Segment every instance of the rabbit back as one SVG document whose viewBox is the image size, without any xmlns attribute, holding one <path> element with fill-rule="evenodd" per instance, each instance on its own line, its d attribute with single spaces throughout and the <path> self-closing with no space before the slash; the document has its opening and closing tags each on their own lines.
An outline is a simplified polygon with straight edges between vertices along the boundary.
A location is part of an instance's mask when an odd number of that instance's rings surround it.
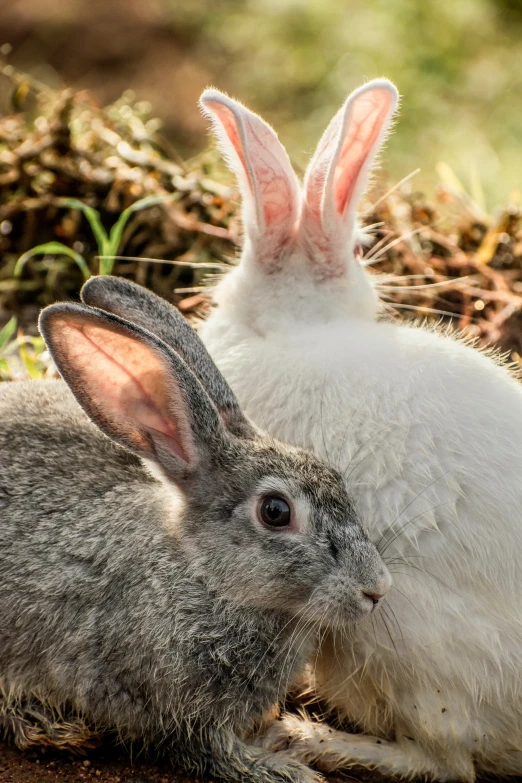
<svg viewBox="0 0 522 783">
<path fill-rule="evenodd" d="M 522 545 L 522 527 L 513 516 L 522 487 L 516 477 L 521 467 L 522 457 L 518 444 L 522 433 L 522 387 L 507 367 L 471 347 L 457 337 L 431 330 L 390 323 L 349 320 L 299 325 L 299 329 L 260 333 L 245 326 L 227 329 L 219 308 L 201 328 L 200 334 L 248 415 L 255 421 L 263 422 L 271 434 L 320 454 L 344 473 L 364 522 L 375 541 L 418 493 L 423 492 L 413 510 L 417 513 L 433 499 L 458 502 L 459 510 L 468 507 L 504 526 L 504 535 L 497 536 L 491 522 L 485 523 L 482 536 L 496 535 L 495 544 L 507 556 L 513 545 Z M 475 527 L 471 520 L 469 530 L 461 519 L 457 526 L 449 526 L 448 535 L 464 540 Z M 411 530 L 405 530 L 400 541 L 417 539 L 424 519 Z M 435 536 L 432 547 L 446 546 L 446 536 Z M 494 428 L 494 437 L 485 441 L 486 425 Z M 433 488 L 428 487 L 430 475 L 435 482 Z M 370 494 L 369 486 L 379 490 Z M 448 513 L 442 508 L 439 518 Z"/>
</svg>

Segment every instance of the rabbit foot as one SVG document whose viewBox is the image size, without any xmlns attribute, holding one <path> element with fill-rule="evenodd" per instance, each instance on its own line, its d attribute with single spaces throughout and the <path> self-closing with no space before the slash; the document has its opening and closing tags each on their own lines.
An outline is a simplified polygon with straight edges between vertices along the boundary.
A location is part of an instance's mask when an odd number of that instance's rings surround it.
<svg viewBox="0 0 522 783">
<path fill-rule="evenodd" d="M 7 738 L 12 739 L 15 745 L 23 750 L 35 746 L 57 750 L 67 750 L 78 754 L 97 746 L 97 736 L 80 717 L 66 719 L 46 706 L 36 701 L 25 703 L 9 702 L 0 702 L 0 732 Z"/>
<path fill-rule="evenodd" d="M 267 771 L 266 777 L 261 778 L 268 783 L 324 783 L 323 776 L 299 761 L 296 761 L 290 754 L 282 753 L 275 753 L 265 758 L 263 765 Z"/>
<path fill-rule="evenodd" d="M 204 747 L 193 745 L 188 757 L 188 768 L 198 772 L 204 771 L 214 777 L 223 779 L 230 783 L 324 783 L 323 776 L 287 753 L 267 751 L 257 743 L 243 742 L 236 735 L 228 733 L 211 735 Z M 195 766 L 190 763 L 190 757 L 196 762 Z"/>
<path fill-rule="evenodd" d="M 305 720 L 293 715 L 285 715 L 282 719 L 271 724 L 262 739 L 263 747 L 275 751 L 281 751 L 306 764 L 312 764 L 325 773 L 358 766 L 377 771 L 385 775 L 408 779 L 422 777 L 441 782 L 451 780 L 474 781 L 475 773 L 471 757 L 459 759 L 458 770 L 439 764 L 427 755 L 415 741 L 411 740 L 405 745 L 371 736 L 350 734 L 331 729 L 328 725 Z"/>
</svg>

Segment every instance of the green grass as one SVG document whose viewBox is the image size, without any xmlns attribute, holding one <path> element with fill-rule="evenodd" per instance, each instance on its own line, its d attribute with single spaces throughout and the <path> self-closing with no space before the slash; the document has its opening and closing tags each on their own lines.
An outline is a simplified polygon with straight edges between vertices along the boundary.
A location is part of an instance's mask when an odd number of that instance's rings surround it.
<svg viewBox="0 0 522 783">
<path fill-rule="evenodd" d="M 97 257 L 99 262 L 98 275 L 105 275 L 111 274 L 122 238 L 123 232 L 133 213 L 140 211 L 174 198 L 175 194 L 148 196 L 135 202 L 122 212 L 109 231 L 104 228 L 99 211 L 75 198 L 63 198 L 63 207 L 80 210 L 85 216 L 89 224 L 96 242 L 98 251 Z M 14 270 L 14 278 L 20 278 L 27 261 L 36 256 L 64 256 L 73 260 L 80 269 L 86 281 L 91 275 L 87 261 L 80 253 L 60 242 L 52 241 L 35 246 L 22 254 L 16 263 Z"/>
<path fill-rule="evenodd" d="M 24 335 L 20 330 L 17 335 L 17 317 L 12 317 L 0 331 L 0 381 L 35 379 L 42 379 L 54 375 L 54 370 L 51 359 L 44 342 L 40 336 L 34 336 Z"/>
</svg>

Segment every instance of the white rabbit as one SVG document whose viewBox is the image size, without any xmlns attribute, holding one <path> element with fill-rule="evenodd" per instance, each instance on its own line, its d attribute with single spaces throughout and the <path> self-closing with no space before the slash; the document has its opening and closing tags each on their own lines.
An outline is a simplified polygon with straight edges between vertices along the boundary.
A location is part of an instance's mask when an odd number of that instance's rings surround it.
<svg viewBox="0 0 522 783">
<path fill-rule="evenodd" d="M 386 611 L 360 625 L 351 639 L 329 634 L 316 665 L 316 687 L 321 697 L 362 734 L 344 734 L 296 717 L 278 723 L 267 740 L 326 770 L 358 764 L 403 777 L 427 776 L 440 780 L 473 780 L 478 771 L 522 775 L 522 388 L 506 367 L 455 338 L 426 328 L 383 321 L 372 279 L 357 261 L 356 207 L 366 184 L 371 164 L 388 131 L 397 101 L 397 91 L 388 80 L 373 80 L 351 94 L 322 137 L 301 189 L 285 152 L 271 128 L 237 102 L 214 90 L 204 92 L 201 103 L 240 182 L 243 200 L 245 242 L 240 264 L 222 279 L 215 290 L 216 307 L 199 333 L 249 416 L 278 438 L 315 451 L 341 469 L 364 525 L 395 574 Z"/>
</svg>

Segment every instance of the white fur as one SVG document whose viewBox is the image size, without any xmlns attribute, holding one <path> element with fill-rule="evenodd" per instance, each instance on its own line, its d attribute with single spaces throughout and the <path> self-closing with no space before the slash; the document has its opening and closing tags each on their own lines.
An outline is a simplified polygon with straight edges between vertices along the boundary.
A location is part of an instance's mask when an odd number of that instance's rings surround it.
<svg viewBox="0 0 522 783">
<path fill-rule="evenodd" d="M 522 388 L 506 368 L 456 338 L 427 329 L 376 321 L 377 301 L 369 278 L 353 257 L 353 236 L 343 243 L 343 270 L 338 264 L 343 214 L 332 204 L 331 170 L 315 200 L 329 211 L 320 218 L 324 233 L 322 245 L 319 226 L 302 223 L 311 197 L 305 192 L 297 208 L 302 222 L 293 229 L 293 242 L 281 245 L 277 264 L 268 267 L 256 252 L 267 226 L 253 239 L 248 229 L 242 261 L 216 288 L 216 307 L 200 334 L 248 415 L 277 438 L 312 449 L 345 472 L 347 485 L 373 541 L 379 542 L 394 577 L 394 585 L 383 607 L 358 628 L 356 638 L 326 638 L 315 670 L 320 695 L 369 737 L 332 732 L 322 726 L 290 717 L 272 727 L 266 742 L 289 745 L 289 752 L 326 770 L 358 764 L 405 777 L 472 780 L 477 770 L 503 774 L 522 773 Z M 363 178 L 390 122 L 391 107 L 376 138 L 369 133 L 355 138 L 363 151 L 356 163 Z M 393 88 L 381 79 L 353 95 L 377 89 L 378 101 Z M 362 186 L 357 180 L 348 209 L 354 211 Z M 330 167 L 337 159 L 342 136 L 332 146 Z M 316 251 L 310 251 L 310 230 L 315 231 Z M 337 263 L 324 264 L 321 253 Z M 238 114 L 247 110 L 230 102 Z"/>
</svg>

